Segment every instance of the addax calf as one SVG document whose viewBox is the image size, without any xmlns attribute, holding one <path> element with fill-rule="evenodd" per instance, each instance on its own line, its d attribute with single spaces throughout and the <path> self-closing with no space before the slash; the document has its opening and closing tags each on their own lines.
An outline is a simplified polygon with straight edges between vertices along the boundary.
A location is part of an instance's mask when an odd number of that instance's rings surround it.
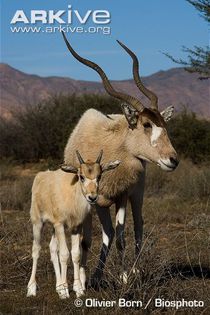
<svg viewBox="0 0 210 315">
<path fill-rule="evenodd" d="M 32 189 L 32 199 L 30 215 L 33 226 L 33 243 L 32 252 L 33 264 L 31 276 L 28 285 L 28 289 L 27 296 L 36 296 L 36 282 L 35 278 L 40 249 L 40 242 L 42 226 L 45 221 L 51 222 L 54 227 L 54 234 L 51 239 L 50 246 L 51 259 L 53 264 L 56 276 L 56 290 L 61 298 L 69 297 L 68 286 L 66 277 L 67 271 L 67 262 L 69 257 L 69 253 L 65 238 L 64 223 L 71 229 L 72 234 L 71 238 L 72 242 L 72 248 L 71 252 L 74 269 L 74 281 L 73 288 L 77 296 L 81 296 L 84 292 L 86 279 L 84 267 L 80 266 L 80 257 L 85 265 L 87 256 L 87 247 L 82 253 L 82 258 L 80 251 L 80 244 L 82 228 L 82 224 L 90 211 L 91 205 L 96 202 L 98 197 L 99 182 L 103 172 L 116 168 L 121 162 L 117 160 L 103 165 L 100 164 L 102 156 L 102 150 L 95 162 L 84 161 L 78 151 L 76 151 L 79 162 L 79 168 L 69 165 L 62 165 L 61 170 L 40 172 L 35 178 Z"/>
</svg>

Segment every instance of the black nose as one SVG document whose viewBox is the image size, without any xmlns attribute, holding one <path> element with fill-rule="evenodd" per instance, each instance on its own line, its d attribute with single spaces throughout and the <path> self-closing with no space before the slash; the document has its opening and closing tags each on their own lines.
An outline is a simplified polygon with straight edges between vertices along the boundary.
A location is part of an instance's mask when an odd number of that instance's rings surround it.
<svg viewBox="0 0 210 315">
<path fill-rule="evenodd" d="M 172 157 L 170 157 L 170 162 L 176 167 L 177 167 L 179 163 L 178 159 L 176 159 Z"/>
<path fill-rule="evenodd" d="M 88 198 L 91 202 L 95 202 L 97 198 L 98 197 L 93 197 L 89 196 Z"/>
</svg>

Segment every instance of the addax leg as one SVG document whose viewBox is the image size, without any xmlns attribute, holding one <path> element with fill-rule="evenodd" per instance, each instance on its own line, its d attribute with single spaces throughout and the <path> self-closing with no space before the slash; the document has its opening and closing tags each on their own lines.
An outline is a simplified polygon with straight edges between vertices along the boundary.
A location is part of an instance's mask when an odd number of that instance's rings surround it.
<svg viewBox="0 0 210 315">
<path fill-rule="evenodd" d="M 145 177 L 145 173 L 142 173 L 138 183 L 135 188 L 131 196 L 130 197 L 131 206 L 132 210 L 134 224 L 135 242 L 135 250 L 136 258 L 139 258 L 141 248 L 143 232 L 143 227 L 142 208 L 143 203 L 144 187 Z"/>
<path fill-rule="evenodd" d="M 69 295 L 67 280 L 67 264 L 69 256 L 69 251 L 66 242 L 65 233 L 63 224 L 59 223 L 61 224 L 55 224 L 54 226 L 55 230 L 55 234 L 58 241 L 59 252 L 59 256 L 61 268 L 60 284 L 59 282 L 56 290 L 61 298 L 64 299 L 70 296 Z"/>
<path fill-rule="evenodd" d="M 84 293 L 80 279 L 80 265 L 79 267 L 80 261 L 80 252 L 81 254 L 80 248 L 80 244 L 81 234 L 79 233 L 72 234 L 71 238 L 72 242 L 72 248 L 71 252 L 74 269 L 74 280 L 73 289 L 76 293 L 77 297 L 79 297 L 83 295 Z"/>
<path fill-rule="evenodd" d="M 103 272 L 108 254 L 115 234 L 112 224 L 109 208 L 96 206 L 96 208 L 102 227 L 102 231 L 103 243 L 100 254 L 98 265 L 94 273 L 91 278 L 91 286 L 96 289 L 98 289 L 100 284 L 101 279 L 103 275 Z"/>
<path fill-rule="evenodd" d="M 121 273 L 120 277 L 123 281 L 123 283 L 127 283 L 127 272 L 125 268 L 124 262 L 125 246 L 124 228 L 125 228 L 126 209 L 127 203 L 127 194 L 123 194 L 116 202 L 116 247 L 118 252 L 120 265 L 121 269 Z"/>
<path fill-rule="evenodd" d="M 37 222 L 39 223 L 34 223 L 33 226 L 33 235 L 34 241 L 33 239 L 32 253 L 33 263 L 31 276 L 28 285 L 27 296 L 36 296 L 36 282 L 35 275 L 36 277 L 37 264 L 41 247 L 40 245 L 41 233 L 42 225 L 43 225 L 41 221 Z"/>
<path fill-rule="evenodd" d="M 87 289 L 86 288 L 86 274 L 87 262 L 87 258 L 88 252 L 91 246 L 92 234 L 92 215 L 90 212 L 85 219 L 83 223 L 83 235 L 81 244 L 82 250 L 82 252 L 80 264 L 80 278 L 82 285 L 83 290 Z"/>
</svg>

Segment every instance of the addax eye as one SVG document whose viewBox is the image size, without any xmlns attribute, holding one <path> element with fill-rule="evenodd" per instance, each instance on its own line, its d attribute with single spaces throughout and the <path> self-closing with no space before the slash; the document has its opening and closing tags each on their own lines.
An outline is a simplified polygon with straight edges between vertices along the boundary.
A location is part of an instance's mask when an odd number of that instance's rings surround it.
<svg viewBox="0 0 210 315">
<path fill-rule="evenodd" d="M 85 181 L 85 177 L 82 175 L 79 176 L 81 182 L 83 183 Z"/>
<path fill-rule="evenodd" d="M 144 123 L 143 125 L 145 129 L 152 128 L 152 125 L 148 122 Z"/>
</svg>

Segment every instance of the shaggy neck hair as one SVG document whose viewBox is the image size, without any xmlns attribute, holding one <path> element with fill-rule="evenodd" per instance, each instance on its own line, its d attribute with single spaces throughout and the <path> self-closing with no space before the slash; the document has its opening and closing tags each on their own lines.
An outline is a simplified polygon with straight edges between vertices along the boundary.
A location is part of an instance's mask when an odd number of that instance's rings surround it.
<svg viewBox="0 0 210 315">
<path fill-rule="evenodd" d="M 98 153 L 102 148 L 104 153 L 103 156 L 102 164 L 106 163 L 111 160 L 121 160 L 122 162 L 116 169 L 111 172 L 105 172 L 102 176 L 99 193 L 107 199 L 113 199 L 125 191 L 139 179 L 140 172 L 144 170 L 143 164 L 128 151 L 127 136 L 128 132 L 131 132 L 124 115 L 110 115 L 109 118 L 101 113 L 93 109 L 88 109 L 84 114 L 71 134 L 66 146 L 64 154 L 64 162 L 67 164 L 72 164 L 78 167 L 78 163 L 75 153 L 74 155 L 75 150 L 79 150 L 86 160 L 89 159 L 93 160 L 96 159 Z"/>
</svg>

